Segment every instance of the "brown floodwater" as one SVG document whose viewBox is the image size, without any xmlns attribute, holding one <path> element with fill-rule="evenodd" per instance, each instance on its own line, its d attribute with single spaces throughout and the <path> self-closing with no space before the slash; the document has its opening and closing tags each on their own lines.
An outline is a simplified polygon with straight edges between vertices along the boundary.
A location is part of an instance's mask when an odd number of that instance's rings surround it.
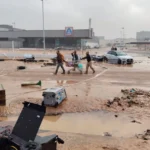
<svg viewBox="0 0 150 150">
<path fill-rule="evenodd" d="M 103 136 L 106 132 L 110 133 L 113 137 L 132 137 L 138 134 L 142 133 L 149 128 L 150 121 L 145 120 L 140 123 L 132 123 L 133 119 L 132 119 L 126 116 L 128 115 L 123 114 L 119 114 L 118 117 L 115 117 L 116 114 L 112 113 L 104 112 L 93 112 L 89 113 L 76 113 L 64 114 L 56 116 L 45 116 L 45 117 L 41 125 L 40 130 L 52 131 L 57 132 L 77 133 L 83 134 L 94 135 L 101 135 Z M 8 122 L 8 125 L 13 124 L 17 119 L 17 117 L 7 117 L 9 118 L 2 117 L 4 118 L 0 118 L 0 125 L 2 126 L 7 124 Z M 137 120 L 137 121 L 141 122 L 138 120 Z"/>
</svg>

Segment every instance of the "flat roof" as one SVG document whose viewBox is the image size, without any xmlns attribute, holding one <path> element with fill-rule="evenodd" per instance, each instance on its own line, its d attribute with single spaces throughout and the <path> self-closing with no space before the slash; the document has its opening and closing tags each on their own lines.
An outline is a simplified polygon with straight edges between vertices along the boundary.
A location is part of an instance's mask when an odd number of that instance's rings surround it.
<svg viewBox="0 0 150 150">
<path fill-rule="evenodd" d="M 92 38 L 93 28 L 92 30 L 86 29 L 75 29 L 74 31 L 73 29 L 73 33 L 72 36 L 65 36 L 65 30 L 45 30 L 45 37 L 48 38 L 63 38 L 70 37 L 79 38 L 88 39 Z M 43 35 L 43 30 L 21 30 L 17 31 L 0 31 L 0 38 L 41 38 Z"/>
<path fill-rule="evenodd" d="M 150 44 L 150 42 L 132 42 L 128 43 L 125 44 L 136 44 L 141 45 L 146 44 Z"/>
</svg>

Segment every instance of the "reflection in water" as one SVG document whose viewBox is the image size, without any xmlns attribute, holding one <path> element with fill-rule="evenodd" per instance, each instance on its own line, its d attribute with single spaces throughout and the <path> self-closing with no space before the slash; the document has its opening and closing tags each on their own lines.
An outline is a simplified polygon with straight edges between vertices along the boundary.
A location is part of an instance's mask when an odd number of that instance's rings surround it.
<svg viewBox="0 0 150 150">
<path fill-rule="evenodd" d="M 45 117 L 40 128 L 40 130 L 54 131 L 61 132 L 76 133 L 94 135 L 102 135 L 106 132 L 110 133 L 111 134 L 115 137 L 131 137 L 135 136 L 135 134 L 143 133 L 145 130 L 149 128 L 150 121 L 142 121 L 142 124 L 132 123 L 130 118 L 124 115 L 120 114 L 118 118 L 115 118 L 115 114 L 104 112 L 92 112 L 90 113 L 81 113 L 69 114 L 65 114 L 57 116 L 45 116 Z M 0 126 L 7 125 L 11 125 L 15 123 L 18 117 L 4 118 L 0 118 L 0 121 L 4 122 L 0 122 Z"/>
<path fill-rule="evenodd" d="M 142 124 L 137 124 L 131 123 L 131 120 L 127 117 L 123 115 L 119 115 L 119 118 L 115 118 L 114 116 L 115 114 L 108 113 L 102 112 L 95 112 L 91 113 L 85 113 L 67 114 L 63 114 L 58 120 L 58 116 L 52 117 L 45 117 L 40 129 L 45 130 L 55 131 L 64 132 L 77 133 L 95 135 L 103 135 L 104 132 L 108 132 L 114 136 L 119 137 L 123 136 L 126 137 L 131 137 L 135 135 L 136 134 L 141 133 L 146 130 L 149 126 L 150 121 L 146 121 Z M 55 121 L 54 117 L 56 117 L 56 122 L 53 121 Z"/>
<path fill-rule="evenodd" d="M 68 84 L 73 84 L 78 83 L 78 81 L 70 80 L 57 80 L 57 84 L 63 86 L 61 85 Z"/>
<path fill-rule="evenodd" d="M 43 86 L 50 85 L 48 84 L 61 86 L 65 85 L 74 84 L 79 82 L 80 81 L 70 80 L 51 80 L 49 81 L 44 82 L 43 80 Z"/>
</svg>

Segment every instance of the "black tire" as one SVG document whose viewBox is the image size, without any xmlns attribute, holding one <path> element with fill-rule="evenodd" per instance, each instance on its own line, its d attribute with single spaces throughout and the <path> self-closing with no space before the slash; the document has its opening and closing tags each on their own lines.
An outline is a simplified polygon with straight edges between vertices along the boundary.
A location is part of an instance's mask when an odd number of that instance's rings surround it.
<svg viewBox="0 0 150 150">
<path fill-rule="evenodd" d="M 118 60 L 118 64 L 122 64 L 122 62 L 119 58 Z"/>
<path fill-rule="evenodd" d="M 44 101 L 42 101 L 41 105 L 44 106 L 45 106 Z"/>
<path fill-rule="evenodd" d="M 27 68 L 24 66 L 19 66 L 18 65 L 17 70 L 23 70 Z"/>
<path fill-rule="evenodd" d="M 4 61 L 4 59 L 0 59 L 0 61 Z"/>
<path fill-rule="evenodd" d="M 104 57 L 103 60 L 104 62 L 108 62 L 108 61 L 107 57 Z"/>
<path fill-rule="evenodd" d="M 58 102 L 56 102 L 54 107 L 57 108 L 58 106 Z"/>
</svg>

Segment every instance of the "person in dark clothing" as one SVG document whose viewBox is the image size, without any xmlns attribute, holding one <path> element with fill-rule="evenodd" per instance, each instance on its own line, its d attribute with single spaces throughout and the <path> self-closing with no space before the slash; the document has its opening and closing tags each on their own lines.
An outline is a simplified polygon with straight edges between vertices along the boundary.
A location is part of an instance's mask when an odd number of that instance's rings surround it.
<svg viewBox="0 0 150 150">
<path fill-rule="evenodd" d="M 72 61 L 76 63 L 78 60 L 78 56 L 76 51 L 75 51 L 71 54 L 72 56 Z"/>
<path fill-rule="evenodd" d="M 113 48 L 112 46 L 111 50 L 115 50 L 114 46 Z"/>
<path fill-rule="evenodd" d="M 117 51 L 117 50 L 116 46 L 114 50 Z"/>
<path fill-rule="evenodd" d="M 83 65 L 81 63 L 79 66 L 79 59 L 78 55 L 76 51 L 72 52 L 74 53 L 71 53 L 72 57 L 73 67 L 73 69 L 70 69 L 68 72 L 69 75 L 70 73 L 70 71 L 75 71 L 76 69 L 77 68 L 80 72 L 82 75 L 82 68 L 80 68 L 78 67 Z"/>
<path fill-rule="evenodd" d="M 86 54 L 86 57 L 82 58 L 82 60 L 85 59 L 87 59 L 86 71 L 85 74 L 88 74 L 88 72 L 89 66 L 93 72 L 94 74 L 95 72 L 95 71 L 93 67 L 92 66 L 92 60 L 90 55 L 88 51 Z"/>
<path fill-rule="evenodd" d="M 64 56 L 59 52 L 61 51 L 58 51 L 56 52 L 57 56 L 56 58 L 57 62 L 57 67 L 55 72 L 55 76 L 58 72 L 60 66 L 61 67 L 63 71 L 62 75 L 63 74 L 65 74 L 65 70 L 63 66 L 63 62 L 67 62 L 64 60 Z"/>
<path fill-rule="evenodd" d="M 72 62 L 74 63 L 74 67 L 73 71 L 77 70 L 76 69 L 76 68 L 78 61 L 78 56 L 76 51 L 75 50 L 72 54 L 71 52 L 72 58 Z"/>
</svg>

